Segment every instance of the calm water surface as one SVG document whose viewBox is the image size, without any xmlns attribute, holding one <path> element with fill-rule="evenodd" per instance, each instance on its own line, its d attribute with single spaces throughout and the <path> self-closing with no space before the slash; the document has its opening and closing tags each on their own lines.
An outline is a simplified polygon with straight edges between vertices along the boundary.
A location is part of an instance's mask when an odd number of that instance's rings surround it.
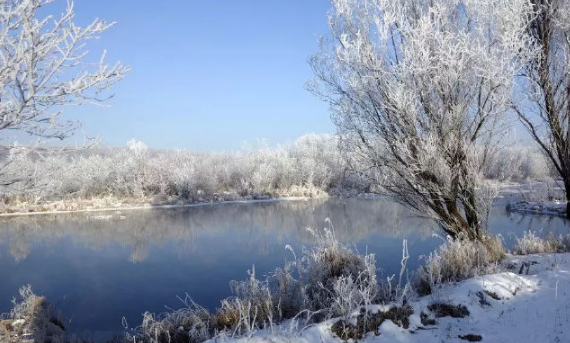
<svg viewBox="0 0 570 343">
<path fill-rule="evenodd" d="M 414 271 L 420 262 L 420 256 L 430 254 L 443 240 L 433 234 L 433 223 L 411 215 L 400 206 L 388 200 L 359 198 L 342 199 L 332 198 L 327 200 L 215 205 L 184 208 L 16 217 L 0 220 L 0 313 L 10 309 L 10 301 L 22 285 L 31 284 L 36 293 L 45 295 L 64 315 L 69 331 L 98 340 L 120 332 L 123 315 L 131 326 L 139 325 L 144 311 L 163 312 L 166 306 L 176 308 L 182 306 L 175 296 L 187 293 L 198 303 L 212 310 L 218 306 L 221 299 L 230 295 L 229 280 L 247 278 L 246 272 L 254 265 L 258 275 L 266 274 L 293 257 L 284 247 L 289 243 L 299 255 L 303 246 L 309 246 L 315 242 L 306 227 L 318 229 L 329 225 L 324 220 L 330 217 L 338 240 L 354 245 L 360 252 L 374 252 L 385 276 L 398 271 L 403 239 L 407 239 L 410 255 L 408 267 Z M 567 220 L 556 217 L 507 213 L 500 204 L 493 209 L 490 221 L 490 231 L 502 234 L 508 247 L 514 243 L 514 237 L 529 229 L 565 234 L 570 232 Z"/>
</svg>

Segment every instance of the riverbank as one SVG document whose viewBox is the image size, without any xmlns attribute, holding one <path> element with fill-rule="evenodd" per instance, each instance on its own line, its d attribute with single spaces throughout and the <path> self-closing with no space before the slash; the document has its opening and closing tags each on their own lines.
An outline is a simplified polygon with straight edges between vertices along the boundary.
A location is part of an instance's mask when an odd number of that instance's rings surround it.
<svg viewBox="0 0 570 343">
<path fill-rule="evenodd" d="M 356 191 L 352 189 L 344 189 L 337 188 L 328 192 L 321 188 L 311 185 L 304 185 L 276 191 L 261 193 L 248 193 L 244 195 L 234 192 L 205 193 L 199 190 L 194 196 L 189 198 L 161 195 L 133 197 L 111 195 L 105 196 L 77 197 L 62 199 L 48 200 L 40 198 L 34 199 L 28 196 L 21 198 L 5 198 L 0 204 L 0 217 L 6 217 L 41 214 L 96 212 L 123 210 L 130 210 L 176 208 L 221 204 L 278 201 L 303 200 L 332 197 L 361 197 L 368 198 L 386 196 L 379 193 L 368 193 Z M 545 181 L 531 181 L 520 183 L 511 182 L 498 185 L 498 194 L 494 205 L 506 205 L 517 204 L 509 210 L 522 213 L 559 214 L 565 208 L 565 204 L 560 205 L 556 202 L 524 201 L 526 195 L 531 189 L 534 193 L 539 187 L 553 189 Z M 541 210 L 536 211 L 537 205 Z"/>
<path fill-rule="evenodd" d="M 142 198 L 117 198 L 112 196 L 87 199 L 77 199 L 43 202 L 35 204 L 24 201 L 11 204 L 4 204 L 0 205 L 0 217 L 28 216 L 31 215 L 94 212 L 101 212 L 122 210 L 127 211 L 133 210 L 178 208 L 202 206 L 221 204 L 250 203 L 255 203 L 285 201 L 294 201 L 324 198 L 328 197 L 328 193 L 320 192 L 305 193 L 299 192 L 297 193 L 267 194 L 258 194 L 243 196 L 233 193 L 228 193 L 216 194 L 210 197 L 193 200 Z"/>
<path fill-rule="evenodd" d="M 509 343 L 562 342 L 570 335 L 570 322 L 567 317 L 570 312 L 570 253 L 557 254 L 538 254 L 522 256 L 508 255 L 497 267 L 496 272 L 467 279 L 460 282 L 444 284 L 431 294 L 423 297 L 413 296 L 403 303 L 389 303 L 385 305 L 368 305 L 369 321 L 368 325 L 369 332 L 361 333 L 356 331 L 357 323 L 362 323 L 362 311 L 356 310 L 346 318 L 337 317 L 315 324 L 303 326 L 300 320 L 291 319 L 259 330 L 254 329 L 245 335 L 232 337 L 232 332 L 227 332 L 206 342 L 307 343 L 311 342 L 340 343 L 350 339 L 361 342 L 417 342 L 428 343 L 451 342 L 505 342 Z M 25 319 L 0 320 L 0 337 L 14 343 L 33 342 L 34 338 L 47 337 L 59 339 L 63 342 L 66 337 L 64 325 L 59 320 L 51 319 L 53 309 L 44 299 L 31 293 L 30 289 L 23 287 L 22 292 L 23 303 L 17 304 L 15 312 L 26 315 Z M 349 335 L 343 338 L 339 323 L 353 323 L 353 332 L 348 326 L 344 332 Z M 108 342 L 129 342 L 126 338 L 117 338 Z M 28 327 L 32 323 L 40 323 L 41 327 Z M 200 313 L 194 311 L 194 322 Z M 27 313 L 29 307 L 33 315 Z M 38 315 L 43 320 L 37 321 Z"/>
<path fill-rule="evenodd" d="M 362 342 L 463 342 L 470 341 L 528 343 L 541 342 L 564 342 L 570 334 L 570 253 L 561 254 L 544 254 L 521 256 L 510 255 L 499 265 L 496 273 L 479 276 L 456 283 L 445 284 L 431 295 L 409 300 L 408 305 L 409 316 L 407 320 L 397 319 L 387 319 L 381 320 L 376 333 L 370 332 L 363 337 Z M 235 339 L 229 338 L 229 342 L 343 342 L 335 333 L 335 325 L 340 319 L 336 318 L 309 327 L 299 332 L 290 332 L 290 322 L 273 327 L 269 330 L 262 330 L 254 333 L 250 336 Z M 382 306 L 371 306 L 374 313 L 387 313 L 395 304 Z M 352 323 L 357 322 L 358 311 L 351 316 Z"/>
<path fill-rule="evenodd" d="M 550 215 L 554 215 L 566 217 L 566 213 L 567 205 L 565 202 L 557 201 L 549 201 L 551 202 L 543 201 L 520 201 L 516 202 L 507 204 L 507 210 L 511 212 L 526 213 L 535 214 Z"/>
<path fill-rule="evenodd" d="M 246 280 L 230 281 L 232 296 L 223 299 L 213 312 L 195 303 L 188 295 L 179 299 L 184 301 L 184 307 L 157 314 L 144 312 L 142 322 L 123 321 L 124 333 L 111 342 L 161 342 L 216 341 L 305 342 L 338 342 L 349 339 L 368 342 L 389 340 L 398 342 L 485 341 L 496 336 L 507 342 L 511 336 L 522 342 L 527 342 L 509 330 L 526 330 L 534 324 L 533 317 L 540 316 L 536 321 L 540 327 L 550 328 L 551 321 L 562 322 L 567 311 L 570 277 L 570 255 L 553 253 L 570 251 L 570 241 L 560 237 L 556 245 L 551 244 L 555 237 L 546 240 L 529 233 L 520 238 L 512 251 L 519 254 L 536 254 L 521 256 L 506 255 L 499 237 L 488 237 L 482 242 L 448 241 L 424 258 L 421 266 L 408 269 L 407 262 L 409 258 L 407 241 L 403 241 L 400 273 L 381 275 L 374 254 L 362 255 L 349 246 L 338 241 L 332 228 L 323 230 L 308 230 L 317 240 L 316 245 L 302 248 L 301 255 L 296 255 L 290 245 L 291 258 L 282 266 L 269 273 L 258 274 L 253 266 Z M 4 333 L 0 331 L 0 338 L 27 338 L 53 334 L 52 307 L 25 287 L 21 291 L 23 301 L 14 303 L 14 310 L 3 316 Z M 535 341 L 552 341 L 570 333 L 565 325 L 556 324 L 552 336 L 529 336 Z M 64 330 L 55 332 L 64 340 L 68 335 L 65 329 L 69 321 L 55 320 Z M 37 313 L 45 313 L 46 320 L 36 321 Z M 120 330 L 118 320 L 115 327 Z"/>
</svg>

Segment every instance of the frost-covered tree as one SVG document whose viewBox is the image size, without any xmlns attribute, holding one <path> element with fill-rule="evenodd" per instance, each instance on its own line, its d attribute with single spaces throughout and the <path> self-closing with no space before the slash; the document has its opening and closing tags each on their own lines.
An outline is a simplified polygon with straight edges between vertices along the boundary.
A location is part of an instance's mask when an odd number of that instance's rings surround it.
<svg viewBox="0 0 570 343">
<path fill-rule="evenodd" d="M 86 62 L 86 42 L 98 38 L 100 34 L 110 28 L 113 24 L 97 19 L 85 27 L 77 26 L 74 22 L 73 1 L 68 1 L 66 10 L 59 17 L 53 16 L 40 17 L 38 11 L 56 0 L 0 0 L 0 130 L 14 130 L 21 131 L 44 138 L 66 138 L 76 126 L 73 122 L 61 120 L 63 106 L 87 103 L 97 103 L 106 99 L 101 93 L 122 78 L 129 68 L 117 63 L 111 67 L 105 64 L 105 52 L 94 66 Z"/>
<path fill-rule="evenodd" d="M 528 33 L 532 36 L 537 52 L 536 56 L 523 71 L 522 78 L 522 89 L 524 96 L 517 99 L 515 107 L 521 121 L 541 148 L 551 162 L 563 181 L 567 199 L 570 192 L 570 43 L 570 0 L 531 0 L 533 12 L 529 17 Z M 570 218 L 570 201 L 568 201 L 567 212 L 567 217 Z"/>
<path fill-rule="evenodd" d="M 109 67 L 105 61 L 105 52 L 97 63 L 88 63 L 86 44 L 89 40 L 96 39 L 114 24 L 97 19 L 83 28 L 74 23 L 73 1 L 68 1 L 65 11 L 59 16 L 40 16 L 40 9 L 53 3 L 56 0 L 0 0 L 0 140 L 7 140 L 10 131 L 24 132 L 40 139 L 65 139 L 76 129 L 78 124 L 61 118 L 63 107 L 88 103 L 99 104 L 108 98 L 105 91 L 123 77 L 129 68 L 119 63 Z M 18 169 L 16 173 L 10 173 L 22 154 L 30 154 L 30 150 L 18 149 L 4 144 L 0 150 L 0 185 L 10 187 L 23 182 L 28 182 L 34 175 L 25 173 L 24 169 Z M 36 159 L 42 156 L 36 154 Z"/>
<path fill-rule="evenodd" d="M 330 103 L 333 119 L 341 136 L 342 144 L 374 180 L 396 199 L 422 214 L 432 217 L 451 237 L 483 238 L 484 205 L 478 193 L 482 182 L 482 171 L 503 129 L 503 117 L 509 106 L 514 75 L 526 61 L 529 41 L 523 26 L 532 9 L 527 0 L 332 0 L 333 8 L 329 16 L 331 39 L 323 40 L 321 52 L 310 60 L 317 80 L 308 87 Z"/>
</svg>

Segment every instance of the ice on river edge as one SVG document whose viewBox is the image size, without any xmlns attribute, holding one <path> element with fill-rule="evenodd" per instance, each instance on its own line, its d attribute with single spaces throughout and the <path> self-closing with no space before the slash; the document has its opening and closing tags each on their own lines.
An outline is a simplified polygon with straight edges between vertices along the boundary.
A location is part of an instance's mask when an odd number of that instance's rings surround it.
<svg viewBox="0 0 570 343">
<path fill-rule="evenodd" d="M 507 210 L 514 212 L 539 214 L 554 215 L 566 216 L 566 203 L 556 201 L 554 202 L 539 202 L 519 201 L 507 205 Z"/>
<path fill-rule="evenodd" d="M 434 294 L 409 301 L 415 312 L 410 317 L 410 324 L 408 329 L 401 328 L 388 319 L 379 327 L 380 336 L 370 333 L 361 341 L 366 342 L 466 342 L 466 338 L 476 339 L 481 338 L 481 342 L 509 342 L 518 343 L 551 342 L 566 342 L 570 334 L 570 253 L 518 256 L 509 256 L 499 267 L 499 273 L 480 276 L 457 283 L 446 284 Z M 336 318 L 310 327 L 297 334 L 290 334 L 287 321 L 269 330 L 257 331 L 253 337 L 230 340 L 236 342 L 342 342 L 332 334 L 331 328 Z M 466 318 L 455 318 L 447 317 L 435 318 L 427 307 L 434 303 L 443 303 L 466 306 L 470 313 Z M 422 312 L 437 320 L 437 325 L 423 325 L 420 316 Z M 388 310 L 377 305 L 378 310 Z"/>
</svg>

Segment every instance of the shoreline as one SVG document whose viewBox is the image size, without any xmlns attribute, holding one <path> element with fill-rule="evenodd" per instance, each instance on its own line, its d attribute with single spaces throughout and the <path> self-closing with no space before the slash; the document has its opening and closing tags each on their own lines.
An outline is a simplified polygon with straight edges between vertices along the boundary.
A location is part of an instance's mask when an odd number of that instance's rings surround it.
<svg viewBox="0 0 570 343">
<path fill-rule="evenodd" d="M 184 204 L 160 205 L 145 204 L 141 206 L 128 205 L 124 207 L 114 207 L 92 208 L 73 210 L 54 210 L 44 211 L 24 212 L 0 213 L 0 218 L 41 215 L 66 214 L 99 212 L 124 211 L 150 210 L 155 209 L 168 209 L 183 208 L 218 205 L 231 204 L 269 203 L 287 201 L 306 201 L 320 198 L 306 197 L 274 197 L 276 198 L 262 199 L 251 199 L 204 202 L 200 202 Z"/>
<path fill-rule="evenodd" d="M 132 199 L 132 202 L 121 203 L 119 199 L 112 199 L 116 201 L 118 206 L 114 206 L 104 205 L 98 209 L 92 207 L 100 201 L 105 201 L 105 198 L 97 198 L 91 201 L 81 200 L 67 203 L 63 200 L 55 201 L 38 205 L 38 210 L 34 209 L 28 212 L 18 211 L 10 212 L 0 211 L 0 218 L 6 218 L 24 216 L 83 213 L 122 211 L 131 211 L 155 209 L 167 209 L 184 208 L 230 204 L 268 203 L 286 201 L 304 201 L 334 197 L 346 198 L 351 198 L 356 197 L 366 199 L 386 198 L 388 195 L 373 193 L 362 193 L 356 194 L 349 193 L 345 194 L 329 194 L 318 196 L 283 196 L 269 197 L 258 199 L 248 196 L 232 200 L 222 200 L 202 201 L 177 204 L 160 204 L 154 205 L 150 202 L 141 201 L 142 199 Z M 538 201 L 530 202 L 519 199 L 512 201 L 508 196 L 512 187 L 519 187 L 531 184 L 543 184 L 545 181 L 532 181 L 527 183 L 506 183 L 499 186 L 501 190 L 496 200 L 502 199 L 505 203 L 498 201 L 492 206 L 507 206 L 507 211 L 517 213 L 526 214 L 560 216 L 565 216 L 558 211 L 549 209 L 534 210 L 527 208 L 522 209 L 515 206 L 524 203 L 535 205 L 546 205 L 553 204 L 553 202 L 544 202 Z M 59 204 L 70 207 L 75 206 L 79 209 L 65 209 L 59 210 L 55 209 L 41 210 L 43 207 L 55 204 Z"/>
<path fill-rule="evenodd" d="M 570 331 L 570 323 L 565 318 L 570 305 L 570 299 L 567 295 L 570 283 L 570 253 L 545 253 L 525 255 L 507 255 L 494 273 L 476 276 L 457 282 L 443 284 L 436 292 L 430 295 L 410 298 L 407 306 L 410 310 L 406 324 L 394 319 L 386 319 L 378 325 L 376 333 L 367 331 L 359 341 L 366 342 L 423 342 L 427 343 L 481 341 L 520 343 L 545 342 L 560 342 Z M 250 342 L 268 343 L 273 342 L 282 343 L 286 342 L 307 343 L 311 342 L 338 343 L 348 341 L 337 335 L 335 324 L 342 321 L 341 316 L 300 328 L 288 321 L 252 333 L 250 337 L 230 337 L 227 342 L 245 343 Z M 384 312 L 401 306 L 395 302 L 390 303 L 371 305 L 367 307 L 372 313 Z M 360 312 L 355 310 L 349 317 L 350 323 L 355 323 Z M 214 343 L 220 339 L 216 337 L 205 342 Z M 535 330 L 538 326 L 544 330 Z"/>
<path fill-rule="evenodd" d="M 387 195 L 370 193 L 363 193 L 361 194 L 339 194 L 319 196 L 280 196 L 263 198 L 259 199 L 244 197 L 240 199 L 220 201 L 219 200 L 194 202 L 178 204 L 170 204 L 154 205 L 149 202 L 128 202 L 115 207 L 109 206 L 104 206 L 100 208 L 89 208 L 99 200 L 103 200 L 105 198 L 100 198 L 85 204 L 83 208 L 68 210 L 56 210 L 52 209 L 44 211 L 39 210 L 35 211 L 25 212 L 18 211 L 12 212 L 0 212 L 0 218 L 4 218 L 24 216 L 64 214 L 122 211 L 131 211 L 155 209 L 167 209 L 184 208 L 230 204 L 246 204 L 267 203 L 287 201 L 304 201 L 320 199 L 335 198 L 351 198 L 356 197 L 364 199 L 374 199 L 385 198 Z M 70 202 L 69 205 L 74 204 L 78 204 L 78 202 Z M 46 204 L 37 206 L 46 206 Z"/>
</svg>

